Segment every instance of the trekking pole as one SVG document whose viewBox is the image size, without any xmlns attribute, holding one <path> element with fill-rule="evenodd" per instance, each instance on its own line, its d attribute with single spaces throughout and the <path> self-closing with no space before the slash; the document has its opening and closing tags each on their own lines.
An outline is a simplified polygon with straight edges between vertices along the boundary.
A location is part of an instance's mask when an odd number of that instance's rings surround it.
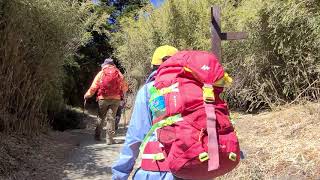
<svg viewBox="0 0 320 180">
<path fill-rule="evenodd" d="M 126 127 L 127 120 L 126 117 L 126 109 L 125 105 L 123 111 L 124 117 L 123 115 L 124 119 L 124 130 Z"/>
<path fill-rule="evenodd" d="M 127 101 L 125 96 L 124 98 L 123 111 L 124 125 L 124 130 L 126 127 L 127 120 L 126 115 L 126 107 Z"/>
<path fill-rule="evenodd" d="M 85 113 L 86 102 L 86 99 L 85 98 L 83 105 L 83 117 Z"/>
<path fill-rule="evenodd" d="M 86 100 L 85 98 L 83 105 L 82 118 L 82 122 L 80 122 L 80 128 L 86 128 L 85 125 L 86 127 L 85 122 L 85 112 L 86 104 Z"/>
</svg>

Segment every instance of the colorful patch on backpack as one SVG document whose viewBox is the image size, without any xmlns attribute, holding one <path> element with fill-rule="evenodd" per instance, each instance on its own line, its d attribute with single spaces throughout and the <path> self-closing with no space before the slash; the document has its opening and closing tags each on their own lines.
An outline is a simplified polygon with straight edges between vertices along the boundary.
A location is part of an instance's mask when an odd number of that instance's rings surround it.
<svg viewBox="0 0 320 180">
<path fill-rule="evenodd" d="M 166 110 L 165 99 L 161 92 L 153 86 L 152 86 L 150 90 L 150 94 L 149 107 L 152 113 L 153 117 L 157 118 L 165 114 Z"/>
</svg>

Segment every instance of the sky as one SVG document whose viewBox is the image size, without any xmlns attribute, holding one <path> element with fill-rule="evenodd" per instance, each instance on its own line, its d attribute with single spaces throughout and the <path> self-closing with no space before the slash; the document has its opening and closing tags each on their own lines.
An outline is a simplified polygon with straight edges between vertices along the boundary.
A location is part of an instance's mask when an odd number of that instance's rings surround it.
<svg viewBox="0 0 320 180">
<path fill-rule="evenodd" d="M 161 6 L 164 2 L 166 0 L 149 0 L 154 7 L 157 8 Z M 99 2 L 99 0 L 92 0 L 93 3 L 98 4 Z M 108 22 L 112 24 L 114 23 L 114 20 L 108 19 Z"/>
<path fill-rule="evenodd" d="M 157 7 L 161 6 L 164 1 L 165 0 L 150 0 L 150 2 L 151 2 L 153 6 Z"/>
<path fill-rule="evenodd" d="M 156 6 L 156 8 L 162 5 L 162 3 L 166 0 L 150 0 L 150 1 L 155 8 Z M 100 1 L 98 0 L 91 0 L 95 3 L 98 3 Z"/>
</svg>

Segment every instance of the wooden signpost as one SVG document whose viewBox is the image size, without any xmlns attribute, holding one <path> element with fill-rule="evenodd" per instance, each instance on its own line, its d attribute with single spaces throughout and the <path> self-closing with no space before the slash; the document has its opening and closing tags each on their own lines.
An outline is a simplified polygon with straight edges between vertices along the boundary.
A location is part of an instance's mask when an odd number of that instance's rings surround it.
<svg viewBox="0 0 320 180">
<path fill-rule="evenodd" d="M 220 20 L 221 15 L 220 11 L 220 7 L 216 6 L 212 7 L 211 8 L 211 29 L 212 37 L 211 41 L 212 47 L 212 51 L 219 59 L 221 62 L 221 41 L 224 40 L 235 40 L 246 39 L 247 37 L 247 33 L 245 32 L 225 32 L 227 33 L 221 32 L 221 18 Z"/>
</svg>

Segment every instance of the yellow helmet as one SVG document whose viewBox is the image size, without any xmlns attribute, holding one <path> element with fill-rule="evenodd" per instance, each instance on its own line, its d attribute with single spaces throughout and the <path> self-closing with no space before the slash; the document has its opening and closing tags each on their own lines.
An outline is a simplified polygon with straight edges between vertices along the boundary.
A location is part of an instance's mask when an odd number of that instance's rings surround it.
<svg viewBox="0 0 320 180">
<path fill-rule="evenodd" d="M 163 45 L 165 46 L 161 46 L 156 49 L 153 55 L 151 63 L 153 65 L 161 65 L 163 61 L 162 62 L 162 58 L 166 57 L 167 56 L 172 56 L 176 53 L 179 52 L 177 51 L 179 50 L 174 47 L 167 45 Z"/>
</svg>

